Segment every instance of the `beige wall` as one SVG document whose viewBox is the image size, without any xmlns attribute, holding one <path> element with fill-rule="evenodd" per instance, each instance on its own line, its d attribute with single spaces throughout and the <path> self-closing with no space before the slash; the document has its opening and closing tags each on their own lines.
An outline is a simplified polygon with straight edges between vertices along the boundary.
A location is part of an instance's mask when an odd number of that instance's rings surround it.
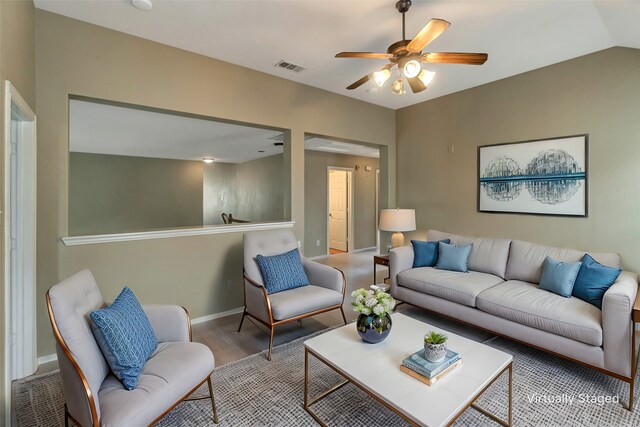
<svg viewBox="0 0 640 427">
<path fill-rule="evenodd" d="M 640 202 L 639 186 L 640 178 L 640 119 L 640 49 L 612 48 L 406 108 L 397 111 L 398 203 L 403 207 L 416 209 L 420 237 L 430 227 L 458 233 L 517 238 L 558 246 L 597 251 L 614 251 L 622 254 L 626 268 L 640 272 L 640 223 L 637 218 Z M 478 213 L 476 209 L 477 173 L 477 146 L 482 145 L 577 134 L 589 133 L 589 218 L 575 218 L 523 215 Z M 448 145 L 455 146 L 454 153 L 447 153 Z"/>
<path fill-rule="evenodd" d="M 203 162 L 193 161 L 71 152 L 70 156 L 69 177 L 69 235 L 80 235 L 103 234 L 191 226 L 201 226 L 203 222 Z"/>
<path fill-rule="evenodd" d="M 10 80 L 34 112 L 36 107 L 35 58 L 35 9 L 32 1 L 0 1 L 0 83 L 2 83 L 0 98 L 0 150 L 0 176 L 4 177 L 4 84 L 5 80 Z M 0 425 L 4 422 L 5 397 L 4 392 L 4 369 L 0 369 Z M 0 277 L 4 278 L 4 215 L 0 221 L 0 236 L 2 236 L 2 245 L 0 245 Z M 0 366 L 4 367 L 4 314 L 0 318 Z M 0 311 L 4 312 L 4 281 L 3 278 L 0 282 Z M 0 177 L 0 203 L 4 203 L 4 180 Z M 5 211 L 4 205 L 0 210 Z"/>
<path fill-rule="evenodd" d="M 288 165 L 284 165 L 284 154 L 279 154 L 238 164 L 212 163 L 204 166 L 204 221 L 205 225 L 222 224 L 221 213 L 232 214 L 235 219 L 247 220 L 253 222 L 260 222 L 277 221 L 285 219 L 284 212 L 284 172 Z"/>
<path fill-rule="evenodd" d="M 284 157 L 291 163 L 291 176 L 284 177 L 290 184 L 291 214 L 298 237 L 304 241 L 304 132 L 388 145 L 389 172 L 383 197 L 385 204 L 395 205 L 395 115 L 394 111 L 311 87 L 107 29 L 38 10 L 36 14 L 38 141 L 39 170 L 38 221 L 38 352 L 40 356 L 52 353 L 54 349 L 44 303 L 45 290 L 64 277 L 84 268 L 92 269 L 106 299 L 112 300 L 125 284 L 129 285 L 143 302 L 175 303 L 187 306 L 194 318 L 242 306 L 241 278 L 242 274 L 241 247 L 242 237 L 240 233 L 66 247 L 59 238 L 68 234 L 68 96 L 72 94 L 178 111 L 291 130 L 290 154 Z"/>
<path fill-rule="evenodd" d="M 353 224 L 353 236 L 354 250 L 372 247 L 376 245 L 375 201 L 375 191 L 376 169 L 379 169 L 379 159 L 373 158 L 338 154 L 309 150 L 305 150 L 305 236 L 304 253 L 307 258 L 327 254 L 327 166 L 354 168 L 359 165 L 359 170 L 353 172 L 354 213 Z M 371 166 L 372 171 L 365 171 L 365 166 Z M 319 245 L 315 245 L 317 240 L 321 241 Z"/>
</svg>

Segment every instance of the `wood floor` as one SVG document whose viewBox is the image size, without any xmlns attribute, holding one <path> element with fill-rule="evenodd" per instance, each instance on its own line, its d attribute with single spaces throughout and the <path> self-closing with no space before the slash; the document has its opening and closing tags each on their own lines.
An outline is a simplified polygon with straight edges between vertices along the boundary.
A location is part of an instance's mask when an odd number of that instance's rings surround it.
<svg viewBox="0 0 640 427">
<path fill-rule="evenodd" d="M 245 319 L 241 332 L 236 332 L 242 315 L 238 314 L 194 325 L 193 330 L 194 341 L 204 343 L 213 350 L 217 367 L 267 349 L 269 340 L 268 329 L 262 325 L 257 325 Z M 369 286 L 374 283 L 373 276 L 373 262 L 374 250 L 356 253 L 343 253 L 329 256 L 317 261 L 341 269 L 345 274 L 347 281 L 347 292 L 343 308 L 348 322 L 357 319 L 357 313 L 353 312 L 350 304 L 352 300 L 350 295 L 353 290 Z M 342 325 L 343 321 L 339 309 L 276 328 L 274 347 L 335 325 Z M 494 336 L 485 332 L 467 328 L 455 322 L 406 304 L 399 305 L 397 311 L 477 341 L 482 342 Z M 381 282 L 388 274 L 388 269 L 378 266 L 376 276 L 376 283 Z M 277 349 L 272 359 L 277 362 Z"/>
<path fill-rule="evenodd" d="M 215 357 L 217 367 L 262 351 L 268 348 L 269 337 L 267 328 L 262 325 L 256 325 L 246 318 L 241 332 L 236 332 L 242 315 L 238 314 L 193 325 L 193 337 L 194 341 L 203 343 L 211 348 Z M 348 322 L 355 320 L 357 315 L 351 308 L 351 291 L 361 288 L 366 288 L 372 284 L 381 282 L 388 274 L 387 268 L 378 265 L 375 282 L 373 276 L 373 256 L 377 253 L 372 250 L 358 253 L 343 253 L 328 256 L 317 261 L 341 269 L 345 274 L 347 281 L 347 292 L 343 308 Z M 276 328 L 274 347 L 335 325 L 342 325 L 343 321 L 339 309 Z M 455 322 L 406 304 L 401 304 L 397 311 L 471 339 L 482 342 L 492 337 L 489 333 L 466 327 Z M 58 369 L 57 362 L 50 362 L 39 367 L 36 375 L 52 371 Z M 277 362 L 277 349 L 272 359 Z"/>
</svg>

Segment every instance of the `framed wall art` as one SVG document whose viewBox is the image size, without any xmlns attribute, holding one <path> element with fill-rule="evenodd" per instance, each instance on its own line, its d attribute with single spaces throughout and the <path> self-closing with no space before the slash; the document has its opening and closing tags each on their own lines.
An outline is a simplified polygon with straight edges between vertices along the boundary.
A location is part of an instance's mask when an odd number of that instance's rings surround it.
<svg viewBox="0 0 640 427">
<path fill-rule="evenodd" d="M 510 213 L 587 217 L 588 183 L 587 175 L 588 161 L 588 134 L 483 146 L 478 147 L 478 211 L 483 212 Z"/>
</svg>

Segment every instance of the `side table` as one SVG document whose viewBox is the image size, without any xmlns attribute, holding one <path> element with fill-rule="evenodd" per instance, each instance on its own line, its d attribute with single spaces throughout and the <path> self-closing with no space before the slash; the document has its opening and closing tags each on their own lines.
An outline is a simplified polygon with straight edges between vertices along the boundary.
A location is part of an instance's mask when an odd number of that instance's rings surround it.
<svg viewBox="0 0 640 427">
<path fill-rule="evenodd" d="M 373 259 L 374 264 L 373 269 L 373 283 L 375 284 L 377 283 L 376 276 L 377 270 L 376 272 L 377 265 L 381 265 L 384 266 L 389 267 L 389 256 L 388 254 L 386 255 L 374 255 L 374 261 Z M 390 276 L 389 276 L 383 280 L 383 282 L 387 282 L 385 281 L 390 278 Z"/>
</svg>

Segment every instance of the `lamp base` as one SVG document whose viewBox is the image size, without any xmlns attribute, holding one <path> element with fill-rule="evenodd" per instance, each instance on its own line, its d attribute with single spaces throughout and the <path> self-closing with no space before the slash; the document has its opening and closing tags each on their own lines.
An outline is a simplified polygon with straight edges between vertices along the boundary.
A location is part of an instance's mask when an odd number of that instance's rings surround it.
<svg viewBox="0 0 640 427">
<path fill-rule="evenodd" d="M 392 235 L 391 240 L 391 244 L 393 248 L 404 246 L 404 237 L 403 233 L 399 232 L 394 232 Z"/>
</svg>

